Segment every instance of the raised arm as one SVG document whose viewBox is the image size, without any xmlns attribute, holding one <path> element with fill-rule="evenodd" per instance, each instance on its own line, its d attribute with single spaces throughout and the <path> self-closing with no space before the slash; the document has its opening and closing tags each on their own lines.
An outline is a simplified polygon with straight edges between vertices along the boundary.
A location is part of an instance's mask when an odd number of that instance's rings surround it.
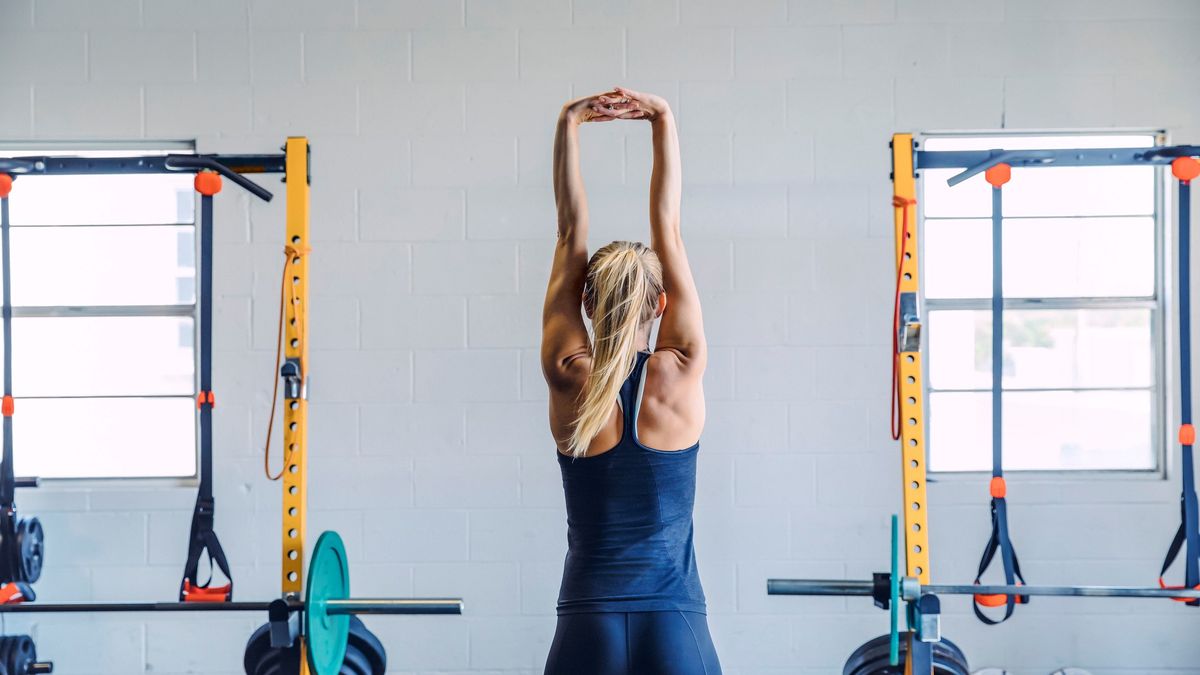
<svg viewBox="0 0 1200 675">
<path fill-rule="evenodd" d="M 601 112 L 604 107 L 600 102 L 606 94 L 577 99 L 566 104 L 559 115 L 555 132 L 553 163 L 553 181 L 557 212 L 557 238 L 543 312 L 543 329 L 541 355 L 544 376 L 551 387 L 559 390 L 580 385 L 588 372 L 580 366 L 590 354 L 588 336 L 581 314 L 581 303 L 586 271 L 588 220 L 587 199 L 579 164 L 579 125 L 588 122 L 620 119 L 621 113 Z"/>
<path fill-rule="evenodd" d="M 617 92 L 650 119 L 653 131 L 653 166 L 650 189 L 651 245 L 663 265 L 664 283 L 668 301 L 662 317 L 655 347 L 656 351 L 673 351 L 686 371 L 701 375 L 706 364 L 707 352 L 699 297 L 687 257 L 681 233 L 680 216 L 681 188 L 681 166 L 676 122 L 667 101 L 655 95 L 619 88 Z"/>
</svg>

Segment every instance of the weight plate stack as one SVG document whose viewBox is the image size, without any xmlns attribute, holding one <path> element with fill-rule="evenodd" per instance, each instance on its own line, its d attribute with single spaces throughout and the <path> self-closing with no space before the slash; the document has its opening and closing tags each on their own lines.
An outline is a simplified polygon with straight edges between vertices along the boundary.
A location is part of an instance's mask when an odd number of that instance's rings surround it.
<svg viewBox="0 0 1200 675">
<path fill-rule="evenodd" d="M 16 545 L 19 557 L 18 568 L 22 580 L 28 583 L 34 583 L 39 579 L 42 570 L 44 551 L 44 530 L 39 520 L 35 517 L 19 521 L 16 528 Z"/>
<path fill-rule="evenodd" d="M 366 658 L 370 668 L 364 671 L 364 675 L 384 675 L 387 668 L 387 660 L 386 651 L 382 643 L 365 625 L 357 616 L 351 616 L 349 629 L 348 648 L 353 648 Z"/>
<path fill-rule="evenodd" d="M 908 646 L 907 634 L 901 634 L 898 666 L 889 665 L 890 649 L 890 634 L 878 637 L 862 645 L 853 653 L 844 666 L 843 675 L 904 675 Z M 939 642 L 933 644 L 933 663 L 935 675 L 971 675 L 966 657 L 958 647 L 948 640 L 943 639 Z"/>
</svg>

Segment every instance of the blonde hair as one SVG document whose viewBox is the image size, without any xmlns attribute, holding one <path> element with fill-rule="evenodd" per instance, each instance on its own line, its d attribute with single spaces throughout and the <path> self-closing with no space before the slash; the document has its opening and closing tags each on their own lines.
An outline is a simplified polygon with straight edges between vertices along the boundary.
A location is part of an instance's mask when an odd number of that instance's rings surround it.
<svg viewBox="0 0 1200 675">
<path fill-rule="evenodd" d="M 584 388 L 578 415 L 574 421 L 569 447 L 572 456 L 581 457 L 608 420 L 621 387 L 634 365 L 637 351 L 637 338 L 642 326 L 656 317 L 659 296 L 664 290 L 661 264 L 655 252 L 640 242 L 615 241 L 596 251 L 589 261 L 584 290 L 584 301 L 591 312 L 593 328 L 592 367 Z"/>
</svg>

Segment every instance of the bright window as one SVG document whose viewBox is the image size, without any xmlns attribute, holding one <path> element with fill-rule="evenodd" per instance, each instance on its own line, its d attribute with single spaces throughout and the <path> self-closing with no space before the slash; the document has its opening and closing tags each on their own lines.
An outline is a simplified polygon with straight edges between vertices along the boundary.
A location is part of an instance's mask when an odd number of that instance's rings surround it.
<svg viewBox="0 0 1200 675">
<path fill-rule="evenodd" d="M 191 174 L 151 174 L 143 175 L 18 175 L 10 198 L 13 368 L 15 474 L 48 478 L 190 477 L 196 475 L 196 263 L 195 200 Z M 89 156 L 156 155 L 193 152 L 191 144 L 102 146 L 5 144 L 0 147 L 2 157 L 53 155 Z"/>
<path fill-rule="evenodd" d="M 1161 250 L 1163 223 L 1160 176 L 1156 167 L 1103 167 L 1015 168 L 1003 192 L 1004 271 L 1003 440 L 1005 470 L 1153 470 L 1159 467 L 1163 421 Z M 980 174 L 952 188 L 945 181 L 959 170 L 920 170 L 922 215 L 922 281 L 927 339 L 926 374 L 929 466 L 932 471 L 988 471 L 991 467 L 991 188 Z M 1130 147 L 1155 146 L 1161 139 L 1153 133 L 932 135 L 922 138 L 921 149 L 932 151 L 999 149 Z"/>
</svg>

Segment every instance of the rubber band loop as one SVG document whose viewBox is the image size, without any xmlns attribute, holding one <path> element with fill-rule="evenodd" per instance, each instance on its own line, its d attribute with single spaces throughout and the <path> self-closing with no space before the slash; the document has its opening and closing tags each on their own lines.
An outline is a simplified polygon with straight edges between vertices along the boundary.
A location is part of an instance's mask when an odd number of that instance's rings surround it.
<svg viewBox="0 0 1200 675">
<path fill-rule="evenodd" d="M 305 324 L 302 315 L 305 309 L 296 297 L 295 284 L 288 284 L 288 270 L 293 261 L 297 260 L 311 252 L 309 247 L 286 244 L 283 250 L 285 257 L 281 280 L 280 303 L 274 374 L 274 384 L 266 438 L 264 449 L 264 472 L 268 480 L 275 481 L 281 479 L 287 467 L 291 462 L 292 448 L 284 448 L 283 465 L 278 473 L 272 473 L 269 462 L 274 423 L 277 407 L 282 359 L 285 328 L 286 307 L 290 302 L 296 315 L 295 320 L 299 339 L 303 344 L 304 336 L 302 332 Z M 301 363 L 299 377 L 304 379 L 303 363 Z"/>
</svg>

